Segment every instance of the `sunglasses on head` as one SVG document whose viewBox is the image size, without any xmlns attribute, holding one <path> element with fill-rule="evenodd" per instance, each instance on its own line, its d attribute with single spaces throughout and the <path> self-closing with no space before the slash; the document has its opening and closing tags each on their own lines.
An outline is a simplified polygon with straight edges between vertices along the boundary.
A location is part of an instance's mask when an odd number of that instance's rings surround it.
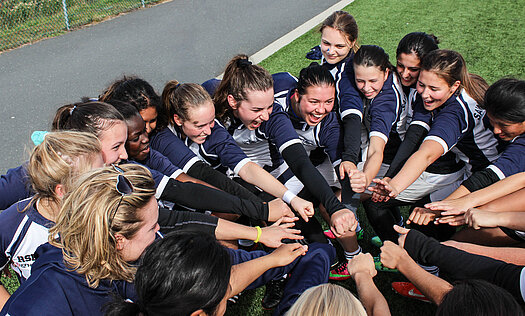
<svg viewBox="0 0 525 316">
<path fill-rule="evenodd" d="M 113 169 L 121 174 L 117 175 L 117 180 L 115 188 L 117 192 L 121 194 L 121 197 L 117 206 L 110 216 L 109 226 L 110 228 L 118 209 L 120 206 L 124 196 L 129 195 L 133 193 L 133 186 L 129 180 L 124 176 L 124 172 L 121 168 L 114 164 L 112 164 Z"/>
</svg>

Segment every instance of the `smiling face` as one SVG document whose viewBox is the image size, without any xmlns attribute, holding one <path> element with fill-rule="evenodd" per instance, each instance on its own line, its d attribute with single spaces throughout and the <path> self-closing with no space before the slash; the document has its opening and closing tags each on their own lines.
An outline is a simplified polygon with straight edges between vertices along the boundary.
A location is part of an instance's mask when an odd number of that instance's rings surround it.
<svg viewBox="0 0 525 316">
<path fill-rule="evenodd" d="M 359 91 L 368 99 L 372 99 L 377 96 L 383 87 L 384 83 L 388 77 L 389 70 L 383 71 L 378 67 L 374 66 L 369 67 L 360 65 L 354 65 L 355 79 L 356 85 Z"/>
<path fill-rule="evenodd" d="M 350 52 L 356 41 L 350 43 L 345 35 L 341 32 L 329 26 L 323 28 L 321 39 L 321 50 L 324 57 L 327 63 L 332 64 L 336 64 L 346 58 Z"/>
<path fill-rule="evenodd" d="M 493 128 L 493 133 L 503 140 L 510 141 L 521 134 L 525 133 L 525 121 L 520 123 L 516 123 L 498 119 L 493 116 L 487 112 L 487 115 Z"/>
<path fill-rule="evenodd" d="M 174 116 L 174 121 L 181 129 L 184 135 L 197 144 L 201 144 L 205 142 L 206 138 L 210 135 L 215 123 L 215 109 L 213 104 L 210 100 L 203 104 L 188 108 L 187 113 L 188 119 L 184 120 L 176 114 Z"/>
<path fill-rule="evenodd" d="M 131 158 L 141 161 L 146 159 L 150 151 L 149 140 L 146 129 L 146 125 L 141 116 L 137 115 L 126 121 L 128 129 L 128 136 L 126 144 L 126 148 L 128 153 Z"/>
<path fill-rule="evenodd" d="M 426 110 L 431 111 L 441 106 L 456 92 L 460 85 L 460 81 L 456 81 L 452 86 L 449 86 L 445 80 L 440 77 L 434 72 L 425 70 L 421 70 L 418 80 L 417 85 L 417 91 L 421 96 L 423 100 L 423 104 Z"/>
<path fill-rule="evenodd" d="M 146 129 L 146 131 L 149 135 L 156 127 L 157 121 L 157 117 L 158 115 L 155 107 L 151 106 L 142 110 L 139 112 L 142 118 L 145 123 Z"/>
<path fill-rule="evenodd" d="M 122 121 L 118 121 L 113 124 L 107 129 L 101 132 L 98 137 L 101 144 L 101 150 L 103 159 L 105 164 L 108 165 L 115 163 L 119 163 L 122 159 L 127 159 L 128 157 L 125 147 L 127 136 L 127 125 Z"/>
<path fill-rule="evenodd" d="M 420 71 L 420 60 L 415 53 L 408 54 L 400 53 L 397 59 L 396 69 L 401 79 L 402 86 L 411 86 L 415 84 L 418 78 Z"/>
<path fill-rule="evenodd" d="M 325 116 L 332 111 L 334 105 L 335 95 L 335 86 L 325 85 L 317 86 L 317 85 L 306 88 L 306 93 L 300 96 L 297 91 L 293 97 L 296 102 L 293 102 L 294 110 L 309 126 L 314 126 L 320 123 Z"/>
<path fill-rule="evenodd" d="M 274 90 L 272 88 L 266 91 L 247 91 L 247 100 L 245 100 L 238 102 L 234 99 L 232 95 L 228 95 L 228 102 L 233 111 L 234 116 L 242 121 L 243 124 L 250 130 L 255 130 L 260 126 L 262 122 L 267 121 L 273 109 L 274 97 Z"/>
<path fill-rule="evenodd" d="M 138 210 L 139 215 L 142 219 L 141 226 L 137 232 L 129 239 L 123 236 L 120 236 L 119 241 L 120 243 L 119 252 L 123 259 L 128 262 L 132 262 L 138 260 L 144 251 L 155 239 L 156 232 L 159 230 L 158 217 L 158 206 L 156 198 L 152 197 L 144 207 Z"/>
</svg>

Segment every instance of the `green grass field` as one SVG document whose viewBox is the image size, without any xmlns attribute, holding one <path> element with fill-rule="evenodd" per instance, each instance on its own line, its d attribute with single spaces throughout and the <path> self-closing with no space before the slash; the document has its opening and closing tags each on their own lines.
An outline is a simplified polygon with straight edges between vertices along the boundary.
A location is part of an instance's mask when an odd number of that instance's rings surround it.
<svg viewBox="0 0 525 316">
<path fill-rule="evenodd" d="M 422 31 L 435 34 L 441 41 L 440 47 L 459 51 L 466 60 L 470 71 L 481 75 L 490 83 L 504 76 L 524 78 L 525 70 L 525 38 L 522 33 L 525 28 L 524 10 L 525 0 L 476 1 L 456 0 L 431 0 L 427 1 L 409 0 L 402 1 L 390 0 L 357 0 L 344 9 L 355 16 L 360 29 L 359 43 L 364 44 L 374 44 L 382 46 L 391 55 L 391 60 L 395 65 L 395 49 L 400 39 L 409 32 Z M 297 75 L 300 69 L 312 62 L 304 57 L 311 47 L 319 44 L 320 34 L 314 29 L 291 43 L 261 63 L 266 68 L 272 73 L 283 71 L 288 71 Z M 393 315 L 432 315 L 436 309 L 432 305 L 402 298 L 391 291 L 390 282 L 404 280 L 403 276 L 389 273 L 379 273 L 375 280 L 378 287 L 385 296 L 390 306 Z M 228 309 L 227 315 L 271 315 L 260 307 L 260 301 L 264 292 L 264 287 L 253 291 L 245 291 L 238 304 Z M 362 225 L 365 229 L 365 239 L 360 243 L 364 250 L 376 256 L 380 250 L 373 247 L 368 241 L 374 234 L 367 224 L 366 217 L 361 208 L 359 214 Z M 356 293 L 354 284 L 351 280 L 337 283 Z M 12 291 L 17 287 L 16 282 L 8 280 L 3 277 L 2 282 Z"/>
<path fill-rule="evenodd" d="M 422 31 L 435 34 L 440 40 L 440 48 L 456 50 L 462 54 L 466 61 L 470 72 L 478 74 L 485 78 L 489 84 L 506 75 L 525 79 L 525 38 L 523 34 L 525 27 L 524 15 L 525 0 L 514 1 L 508 0 L 495 1 L 437 0 L 424 1 L 412 0 L 399 1 L 393 0 L 357 0 L 344 9 L 356 17 L 359 27 L 359 43 L 380 45 L 389 53 L 391 61 L 395 65 L 395 50 L 400 39 L 409 32 Z M 305 54 L 314 46 L 319 44 L 320 39 L 319 28 L 315 28 L 260 63 L 272 73 L 283 71 L 288 71 L 295 75 L 312 61 L 305 58 Z M 435 307 L 429 304 L 404 298 L 391 291 L 391 282 L 405 280 L 402 275 L 379 272 L 375 279 L 376 284 L 389 303 L 392 315 L 434 315 Z M 261 309 L 260 302 L 264 293 L 264 289 L 248 292 L 237 305 L 228 310 L 227 315 L 270 315 L 271 313 Z M 365 230 L 365 239 L 360 243 L 365 251 L 377 255 L 380 251 L 368 242 L 375 233 L 368 227 L 365 213 L 360 207 L 359 214 L 361 223 Z M 352 281 L 336 282 L 356 293 L 355 286 Z"/>
</svg>

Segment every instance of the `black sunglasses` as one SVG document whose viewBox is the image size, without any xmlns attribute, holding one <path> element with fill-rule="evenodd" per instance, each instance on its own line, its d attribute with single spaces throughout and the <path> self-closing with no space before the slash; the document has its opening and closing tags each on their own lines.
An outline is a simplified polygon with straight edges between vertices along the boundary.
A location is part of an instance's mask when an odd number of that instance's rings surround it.
<svg viewBox="0 0 525 316">
<path fill-rule="evenodd" d="M 133 186 L 129 180 L 123 175 L 124 171 L 121 168 L 114 164 L 112 164 L 112 166 L 115 170 L 116 171 L 120 173 L 117 178 L 117 182 L 115 188 L 117 192 L 121 194 L 121 197 L 117 206 L 110 216 L 109 227 L 111 227 L 112 223 L 124 196 L 129 195 L 133 193 Z"/>
</svg>

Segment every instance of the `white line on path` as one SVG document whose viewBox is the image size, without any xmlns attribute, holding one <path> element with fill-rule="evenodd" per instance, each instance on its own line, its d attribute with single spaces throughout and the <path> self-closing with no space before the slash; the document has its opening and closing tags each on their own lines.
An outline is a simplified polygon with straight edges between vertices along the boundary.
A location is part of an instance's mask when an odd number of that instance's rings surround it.
<svg viewBox="0 0 525 316">
<path fill-rule="evenodd" d="M 354 1 L 355 0 L 342 0 L 311 19 L 285 35 L 270 44 L 251 56 L 250 58 L 253 63 L 257 64 L 270 56 L 283 47 L 287 45 L 297 38 L 304 34 L 320 23 L 335 11 L 342 9 Z"/>
<path fill-rule="evenodd" d="M 342 9 L 354 1 L 355 0 L 342 0 L 306 22 L 301 25 L 268 45 L 262 49 L 251 56 L 250 59 L 253 63 L 257 64 L 259 63 L 290 43 L 294 40 L 307 32 L 320 23 L 335 11 Z M 222 79 L 223 73 L 216 78 Z"/>
</svg>

